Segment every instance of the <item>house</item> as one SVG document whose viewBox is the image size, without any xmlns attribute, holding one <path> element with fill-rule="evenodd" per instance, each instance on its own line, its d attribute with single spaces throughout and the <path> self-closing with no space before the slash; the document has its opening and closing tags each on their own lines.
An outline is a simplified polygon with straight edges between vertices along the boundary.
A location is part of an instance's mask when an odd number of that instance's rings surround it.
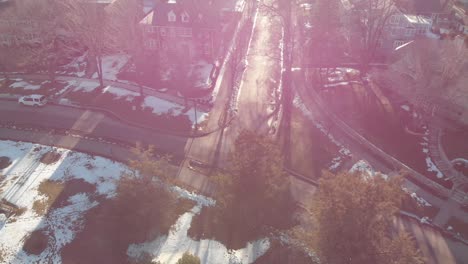
<svg viewBox="0 0 468 264">
<path fill-rule="evenodd" d="M 463 34 L 468 35 L 468 3 L 465 7 L 454 5 L 452 8 L 452 12 L 454 16 L 454 19 L 455 29 L 459 32 Z"/>
<path fill-rule="evenodd" d="M 401 8 L 392 2 L 392 0 L 384 0 L 379 2 L 379 6 L 375 7 L 377 9 L 376 14 L 379 14 L 378 8 L 386 8 L 381 12 L 389 15 L 384 25 L 382 34 L 378 44 L 377 42 L 377 55 L 381 57 L 386 57 L 398 47 L 415 39 L 429 37 L 437 37 L 431 33 L 431 29 L 433 22 L 430 16 L 421 15 Z M 358 0 L 342 0 L 343 6 L 347 8 L 352 15 L 362 20 L 362 12 L 367 12 L 366 9 L 367 8 L 366 1 Z"/>
<path fill-rule="evenodd" d="M 221 14 L 220 1 L 192 0 L 172 0 L 168 2 L 160 2 L 156 3 L 154 8 L 140 21 L 140 25 L 144 28 L 145 48 L 148 50 L 157 50 L 170 53 L 174 52 L 185 58 L 200 58 L 211 59 L 215 57 L 216 53 L 216 49 L 220 40 L 218 33 L 221 31 Z"/>
<path fill-rule="evenodd" d="M 427 37 L 430 33 L 430 30 L 432 25 L 432 21 L 430 18 L 419 15 L 411 15 L 405 14 L 398 10 L 392 15 L 391 15 L 386 24 L 380 45 L 379 49 L 385 52 L 394 50 L 398 47 L 415 39 Z"/>
</svg>

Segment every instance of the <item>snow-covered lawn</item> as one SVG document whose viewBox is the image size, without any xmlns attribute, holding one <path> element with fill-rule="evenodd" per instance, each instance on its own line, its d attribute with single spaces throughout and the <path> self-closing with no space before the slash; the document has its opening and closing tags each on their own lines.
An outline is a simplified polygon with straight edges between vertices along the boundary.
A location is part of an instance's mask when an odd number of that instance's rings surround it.
<svg viewBox="0 0 468 264">
<path fill-rule="evenodd" d="M 37 90 L 41 88 L 41 84 L 36 84 L 38 85 L 31 84 L 25 81 L 20 80 L 15 82 L 8 87 L 13 88 L 21 88 L 27 90 Z"/>
<path fill-rule="evenodd" d="M 98 82 L 90 81 L 81 81 L 78 86 L 74 89 L 74 91 L 91 92 L 95 90 L 99 85 L 99 83 Z"/>
<path fill-rule="evenodd" d="M 51 147 L 28 143 L 5 141 L 0 141 L 0 156 L 8 156 L 12 162 L 10 166 L 0 171 L 3 176 L 0 189 L 0 197 L 26 210 L 22 215 L 11 217 L 0 231 L 0 247 L 2 251 L 3 261 L 7 263 L 61 263 L 60 250 L 74 239 L 75 235 L 83 228 L 84 213 L 99 203 L 93 198 L 96 193 L 110 197 L 116 189 L 115 183 L 123 172 L 128 170 L 124 165 L 99 157 L 92 157 L 88 155 L 63 149 L 55 149 L 61 154 L 61 158 L 55 163 L 48 165 L 38 162 L 42 155 L 52 150 Z M 33 202 L 48 199 L 38 191 L 40 183 L 46 180 L 65 182 L 72 179 L 81 179 L 96 186 L 95 193 L 79 193 L 68 198 L 68 203 L 58 208 L 52 208 L 47 216 L 38 215 L 33 209 Z M 22 248 L 26 238 L 35 230 L 46 230 L 48 234 L 48 246 L 40 255 L 28 255 Z"/>
<path fill-rule="evenodd" d="M 256 241 L 248 243 L 244 248 L 236 250 L 228 250 L 224 245 L 217 241 L 213 240 L 204 240 L 196 241 L 190 238 L 187 234 L 192 222 L 193 217 L 200 212 L 203 206 L 212 206 L 215 202 L 200 195 L 187 195 L 188 192 L 177 188 L 177 192 L 183 197 L 196 201 L 197 205 L 187 212 L 180 216 L 176 223 L 172 226 L 168 236 L 164 236 L 158 237 L 154 240 L 146 243 L 130 245 L 127 254 L 132 257 L 136 257 L 144 253 L 150 254 L 156 261 L 160 261 L 167 264 L 174 264 L 180 259 L 185 252 L 189 252 L 194 255 L 198 256 L 203 264 L 235 264 L 252 263 L 269 249 L 270 243 L 268 239 L 260 239 Z"/>
<path fill-rule="evenodd" d="M 210 76 L 211 78 L 211 73 L 214 67 L 214 65 L 203 60 L 201 60 L 196 63 L 192 65 L 189 74 L 193 78 L 194 82 L 194 87 L 201 88 L 201 89 L 205 88 L 209 88 L 212 82 Z"/>
<path fill-rule="evenodd" d="M 108 93 L 112 94 L 117 98 L 124 98 L 128 101 L 133 101 L 134 98 L 140 95 L 139 94 L 139 93 L 125 89 L 111 86 L 107 86 L 103 89 L 103 93 Z"/>
<path fill-rule="evenodd" d="M 198 124 L 203 121 L 207 118 L 208 114 L 209 113 L 197 110 L 195 114 L 195 110 L 192 106 L 188 111 L 183 112 L 185 107 L 181 105 L 174 103 L 152 96 L 146 96 L 141 106 L 152 109 L 151 111 L 156 114 L 168 113 L 174 116 L 183 115 L 187 115 L 190 120 L 194 124 L 197 119 Z"/>
<path fill-rule="evenodd" d="M 12 162 L 8 167 L 0 170 L 0 197 L 20 207 L 25 208 L 25 212 L 20 215 L 10 217 L 4 226 L 0 228 L 0 246 L 3 263 L 62 263 L 61 254 L 62 248 L 73 241 L 77 233 L 83 230 L 85 222 L 84 213 L 99 204 L 96 195 L 110 198 L 115 194 L 116 184 L 122 174 L 130 170 L 125 165 L 101 157 L 93 156 L 64 149 L 56 148 L 29 143 L 6 141 L 0 141 L 0 156 L 9 157 Z M 199 213 L 203 206 L 212 206 L 215 202 L 209 198 L 191 193 L 178 187 L 170 187 L 180 197 L 196 201 L 197 205 L 190 211 L 181 215 L 170 231 L 168 236 L 155 238 L 152 242 L 136 245 L 130 245 L 128 249 L 128 255 L 136 257 L 143 252 L 148 252 L 156 259 L 162 260 L 166 263 L 175 263 L 186 250 L 200 257 L 203 263 L 251 263 L 269 249 L 269 242 L 266 238 L 248 244 L 244 249 L 236 250 L 228 250 L 219 242 L 212 240 L 195 241 L 188 237 L 187 233 L 194 215 Z M 59 204 L 55 204 L 45 216 L 38 215 L 33 208 L 34 202 L 48 199 L 38 189 L 42 181 L 50 180 L 64 183 L 78 178 L 96 187 L 94 192 L 81 192 L 66 198 L 66 202 Z M 48 238 L 47 248 L 38 255 L 29 254 L 23 250 L 23 246 L 29 235 L 36 230 L 44 230 Z M 62 154 L 57 162 L 47 165 L 39 162 L 42 155 L 52 150 Z"/>
<path fill-rule="evenodd" d="M 123 54 L 118 54 L 114 55 L 104 56 L 102 60 L 102 65 L 103 79 L 110 80 L 117 80 L 117 75 L 126 64 L 127 63 L 129 59 L 129 55 Z M 98 78 L 98 76 L 96 72 L 93 76 L 93 78 Z"/>
<path fill-rule="evenodd" d="M 143 107 L 147 107 L 151 109 L 153 113 L 157 114 L 162 113 L 169 113 L 173 115 L 179 115 L 183 109 L 184 107 L 181 105 L 175 104 L 165 100 L 152 96 L 146 96 L 142 104 Z"/>
</svg>

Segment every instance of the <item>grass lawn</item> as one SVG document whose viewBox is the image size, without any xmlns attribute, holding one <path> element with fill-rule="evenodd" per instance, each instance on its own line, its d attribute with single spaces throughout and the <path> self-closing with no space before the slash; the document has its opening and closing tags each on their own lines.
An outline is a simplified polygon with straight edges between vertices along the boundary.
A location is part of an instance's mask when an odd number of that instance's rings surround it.
<svg viewBox="0 0 468 264">
<path fill-rule="evenodd" d="M 293 107 L 292 113 L 291 136 L 292 141 L 291 146 L 291 167 L 300 173 L 309 177 L 318 178 L 321 176 L 322 170 L 327 169 L 334 157 L 338 156 L 339 147 L 334 144 L 317 128 L 314 125 L 299 109 Z"/>
<path fill-rule="evenodd" d="M 452 227 L 454 232 L 457 233 L 459 233 L 464 239 L 468 239 L 468 223 L 466 223 L 462 221 L 457 218 L 451 217 L 453 218 L 450 218 L 446 226 L 446 227 L 450 226 Z"/>
<path fill-rule="evenodd" d="M 144 109 L 142 110 L 138 107 L 137 98 L 133 98 L 132 102 L 123 97 L 119 98 L 109 93 L 102 93 L 100 89 L 96 89 L 90 92 L 74 91 L 67 94 L 67 99 L 85 106 L 92 106 L 104 108 L 116 114 L 123 119 L 158 129 L 162 129 L 185 132 L 191 131 L 192 127 L 191 121 L 189 119 L 186 115 L 173 116 L 169 114 L 155 114 L 149 109 Z M 136 110 L 131 109 L 135 106 Z"/>
<path fill-rule="evenodd" d="M 450 160 L 457 158 L 461 158 L 468 159 L 468 131 L 453 131 L 449 130 L 444 133 L 442 138 L 442 142 L 445 152 Z"/>
</svg>

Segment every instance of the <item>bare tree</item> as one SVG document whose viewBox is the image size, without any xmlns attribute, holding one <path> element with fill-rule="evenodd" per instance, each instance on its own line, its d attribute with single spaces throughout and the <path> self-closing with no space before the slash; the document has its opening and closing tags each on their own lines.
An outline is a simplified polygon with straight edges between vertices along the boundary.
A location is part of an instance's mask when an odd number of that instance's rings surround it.
<svg viewBox="0 0 468 264">
<path fill-rule="evenodd" d="M 17 42 L 13 43 L 14 47 L 6 48 L 2 61 L 9 64 L 12 63 L 16 65 L 35 70 L 41 70 L 45 69 L 49 74 L 52 83 L 55 79 L 57 60 L 61 55 L 57 45 L 60 38 L 64 36 L 64 32 L 60 30 L 66 10 L 62 9 L 62 6 L 57 4 L 59 2 L 52 0 L 40 0 L 34 1 L 20 0 L 15 4 L 15 8 L 10 9 L 10 19 L 18 21 L 28 21 L 31 23 L 11 23 L 14 25 L 18 24 L 18 28 L 15 30 Z"/>
<path fill-rule="evenodd" d="M 141 1 L 129 0 L 117 0 L 107 9 L 112 18 L 109 23 L 109 30 L 111 38 L 111 46 L 118 51 L 125 51 L 130 55 L 134 64 L 136 73 L 138 78 L 141 78 L 136 81 L 140 82 L 143 75 L 147 72 L 151 71 L 151 73 L 158 72 L 159 59 L 157 55 L 157 50 L 154 50 L 150 55 L 145 50 L 144 44 L 145 42 L 145 30 L 152 33 L 152 30 L 146 30 L 152 25 L 141 25 L 140 22 L 144 15 L 142 3 Z M 151 66 L 148 62 L 148 59 L 151 55 Z M 156 57 L 157 63 L 155 64 L 155 59 Z"/>
<path fill-rule="evenodd" d="M 368 69 L 368 65 L 375 57 L 379 42 L 381 41 L 384 33 L 384 29 L 391 16 L 397 11 L 394 2 L 391 0 L 362 0 L 359 8 L 362 39 L 363 44 L 360 52 L 361 64 L 361 73 L 365 73 Z"/>
<path fill-rule="evenodd" d="M 66 30 L 72 32 L 76 38 L 88 48 L 89 55 L 96 66 L 100 87 L 104 86 L 103 80 L 102 59 L 103 56 L 108 49 L 107 43 L 108 37 L 108 29 L 110 17 L 104 6 L 84 1 L 72 0 L 63 0 L 62 5 L 69 11 L 66 22 L 64 24 Z"/>
<path fill-rule="evenodd" d="M 458 78 L 464 75 L 463 69 L 468 65 L 468 49 L 464 44 L 463 39 L 451 40 L 432 40 L 426 39 L 415 41 L 401 51 L 402 53 L 399 59 L 391 65 L 389 70 L 382 74 L 381 78 L 391 83 L 405 93 L 410 100 L 414 104 L 421 110 L 427 114 L 432 114 L 433 109 L 442 102 L 443 99 L 450 101 L 451 90 L 458 88 L 453 85 Z"/>
</svg>

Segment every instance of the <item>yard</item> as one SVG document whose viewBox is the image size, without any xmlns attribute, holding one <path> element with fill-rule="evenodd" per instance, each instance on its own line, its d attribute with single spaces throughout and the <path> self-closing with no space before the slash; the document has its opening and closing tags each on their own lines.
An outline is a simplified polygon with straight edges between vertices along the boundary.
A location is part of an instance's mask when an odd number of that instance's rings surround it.
<svg viewBox="0 0 468 264">
<path fill-rule="evenodd" d="M 446 179 L 433 163 L 430 157 L 428 145 L 428 132 L 424 131 L 419 135 L 413 133 L 409 133 L 406 128 L 410 125 L 404 117 L 405 111 L 410 111 L 407 105 L 404 109 L 394 107 L 381 89 L 371 82 L 367 86 L 355 81 L 355 76 L 346 73 L 337 79 L 329 80 L 336 82 L 341 85 L 326 88 L 320 91 L 321 95 L 330 108 L 346 123 L 375 145 L 410 167 L 434 181 L 449 188 L 451 187 L 452 182 Z"/>
<path fill-rule="evenodd" d="M 8 201 L 14 204 L 20 209 L 0 226 L 0 243 L 2 263 L 75 263 L 83 261 L 87 263 L 123 263 L 145 259 L 157 260 L 167 264 L 175 264 L 185 251 L 197 255 L 203 263 L 214 264 L 225 263 L 229 264 L 252 263 L 269 249 L 271 243 L 265 238 L 250 242 L 242 248 L 235 250 L 229 250 L 221 242 L 205 239 L 196 241 L 186 235 L 192 223 L 192 218 L 204 208 L 213 206 L 216 202 L 211 199 L 174 186 L 169 186 L 156 180 L 151 184 L 126 175 L 132 175 L 130 170 L 126 165 L 103 158 L 63 149 L 22 142 L 0 141 L 0 157 L 7 157 L 2 159 L 0 195 Z"/>
<path fill-rule="evenodd" d="M 201 124 L 207 116 L 207 113 L 199 111 L 195 112 L 192 107 L 186 107 L 178 104 L 163 100 L 153 96 L 147 96 L 142 100 L 139 93 L 115 87 L 108 86 L 103 89 L 99 89 L 95 83 L 85 84 L 80 85 L 66 95 L 64 98 L 75 104 L 86 106 L 103 108 L 110 111 L 125 120 L 157 129 L 161 129 L 182 132 L 191 132 L 196 121 Z"/>
<path fill-rule="evenodd" d="M 58 95 L 62 93 L 72 85 L 72 83 L 66 82 L 57 81 L 53 83 L 49 81 L 25 81 L 21 79 L 9 79 L 11 80 L 0 79 L 0 94 L 21 95 L 39 94 L 49 96 L 53 96 Z"/>
</svg>

